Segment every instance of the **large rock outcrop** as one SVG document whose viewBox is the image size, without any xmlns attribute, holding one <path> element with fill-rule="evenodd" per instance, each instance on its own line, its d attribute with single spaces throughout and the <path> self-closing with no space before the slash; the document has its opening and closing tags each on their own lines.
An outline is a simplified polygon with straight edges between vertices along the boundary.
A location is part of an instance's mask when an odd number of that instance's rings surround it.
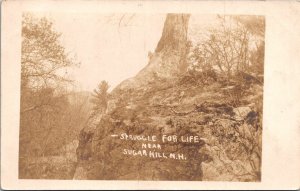
<svg viewBox="0 0 300 191">
<path fill-rule="evenodd" d="M 181 14 L 168 14 L 165 23 L 162 35 L 155 52 L 149 61 L 148 65 L 134 77 L 123 82 L 112 91 L 106 113 L 100 117 L 100 122 L 93 128 L 84 128 L 81 133 L 77 153 L 78 159 L 76 179 L 121 180 L 212 180 L 249 181 L 256 181 L 260 179 L 261 127 L 261 108 L 253 107 L 252 103 L 262 98 L 262 90 L 260 85 L 247 86 L 247 92 L 241 99 L 239 107 L 234 108 L 228 102 L 228 96 L 234 89 L 228 89 L 226 85 L 216 80 L 209 84 L 200 86 L 189 78 L 185 72 L 187 67 L 186 58 L 188 47 L 187 35 L 189 15 Z M 124 134 L 128 135 L 153 136 L 157 138 L 155 145 L 152 144 L 146 148 L 142 148 L 142 143 L 151 143 L 151 139 L 147 141 L 127 140 L 121 139 Z M 172 141 L 163 142 L 161 138 L 164 136 L 191 137 L 198 140 L 196 142 Z M 166 153 L 168 157 L 150 156 L 149 152 Z M 144 149 L 147 153 L 147 157 L 144 153 L 133 155 Z M 169 157 L 170 153 L 175 154 L 175 158 Z"/>
</svg>

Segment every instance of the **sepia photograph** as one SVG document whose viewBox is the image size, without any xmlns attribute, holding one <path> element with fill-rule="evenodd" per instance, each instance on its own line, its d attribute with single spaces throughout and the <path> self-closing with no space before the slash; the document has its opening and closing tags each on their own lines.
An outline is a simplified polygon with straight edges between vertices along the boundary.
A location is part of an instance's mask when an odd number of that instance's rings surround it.
<svg viewBox="0 0 300 191">
<path fill-rule="evenodd" d="M 19 148 L 19 179 L 26 179 L 151 180 L 240 181 L 261 181 L 263 92 L 264 76 L 264 47 L 265 19 L 262 15 L 198 15 L 183 13 L 151 14 L 75 14 L 26 12 L 22 14 L 21 94 Z M 152 37 L 144 35 L 150 29 Z"/>
<path fill-rule="evenodd" d="M 163 189 L 240 189 L 298 189 L 300 185 L 300 144 L 298 140 L 300 133 L 299 87 L 300 67 L 299 62 L 300 40 L 298 32 L 300 28 L 300 2 L 242 1 L 130 1 L 123 0 L 109 1 L 88 1 L 76 0 L 71 2 L 62 0 L 24 1 L 4 1 L 1 6 L 1 189 L 29 190 L 116 189 L 152 190 Z"/>
</svg>

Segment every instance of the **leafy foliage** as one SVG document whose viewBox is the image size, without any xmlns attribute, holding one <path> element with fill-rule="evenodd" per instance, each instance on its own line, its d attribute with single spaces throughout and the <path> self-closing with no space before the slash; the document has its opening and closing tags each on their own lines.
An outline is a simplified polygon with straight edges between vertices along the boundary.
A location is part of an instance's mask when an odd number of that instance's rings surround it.
<svg viewBox="0 0 300 191">
<path fill-rule="evenodd" d="M 61 34 L 55 31 L 54 31 L 52 22 L 45 18 L 35 18 L 28 14 L 24 14 L 22 22 L 22 48 L 21 69 L 22 79 L 23 85 L 28 85 L 31 87 L 36 89 L 45 86 L 56 86 L 61 85 L 58 83 L 67 82 L 71 81 L 65 77 L 65 73 L 67 73 L 67 68 L 78 64 L 80 63 L 76 63 L 74 58 L 71 58 L 65 50 L 60 41 Z"/>
</svg>

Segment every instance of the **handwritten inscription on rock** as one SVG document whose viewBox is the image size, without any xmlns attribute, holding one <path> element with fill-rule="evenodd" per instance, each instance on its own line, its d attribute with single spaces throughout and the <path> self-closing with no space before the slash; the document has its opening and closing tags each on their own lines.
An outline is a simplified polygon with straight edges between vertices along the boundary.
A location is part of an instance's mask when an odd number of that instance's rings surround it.
<svg viewBox="0 0 300 191">
<path fill-rule="evenodd" d="M 187 160 L 187 156 L 183 153 L 177 152 L 170 152 L 165 148 L 168 147 L 173 146 L 177 144 L 195 144 L 200 143 L 201 140 L 199 136 L 191 135 L 182 136 L 172 135 L 164 135 L 159 136 L 153 135 L 132 135 L 125 133 L 121 134 L 115 134 L 111 136 L 126 142 L 133 142 L 140 143 L 138 148 L 123 148 L 121 152 L 123 153 L 121 154 L 137 157 L 161 158 L 169 159 L 182 160 Z M 127 143 L 123 145 L 128 145 Z"/>
</svg>

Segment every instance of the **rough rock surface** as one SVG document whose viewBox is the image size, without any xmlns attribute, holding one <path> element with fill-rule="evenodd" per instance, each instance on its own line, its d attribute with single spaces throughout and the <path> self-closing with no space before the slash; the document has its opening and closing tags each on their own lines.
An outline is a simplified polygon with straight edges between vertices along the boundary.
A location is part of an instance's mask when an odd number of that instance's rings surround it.
<svg viewBox="0 0 300 191">
<path fill-rule="evenodd" d="M 148 180 L 219 180 L 254 181 L 260 179 L 260 163 L 261 127 L 257 128 L 258 120 L 262 119 L 254 107 L 243 106 L 235 108 L 226 103 L 226 95 L 218 93 L 220 86 L 217 82 L 209 86 L 200 87 L 189 84 L 180 84 L 179 78 L 174 84 L 174 80 L 163 83 L 159 80 L 155 83 L 149 84 L 146 91 L 141 90 L 122 92 L 123 98 L 119 100 L 116 108 L 103 116 L 96 129 L 91 132 L 82 131 L 81 143 L 83 150 L 77 155 L 81 160 L 81 166 L 85 169 L 88 179 L 114 179 L 129 180 L 133 179 Z M 195 144 L 175 143 L 161 143 L 164 152 L 181 153 L 187 156 L 188 160 L 155 159 L 137 156 L 123 155 L 123 149 L 141 149 L 141 144 L 136 141 L 126 141 L 111 137 L 111 135 L 124 133 L 136 135 L 155 135 L 159 137 L 163 134 L 170 135 L 174 134 L 178 136 L 185 135 L 198 135 L 201 139 L 200 143 Z M 256 89 L 252 89 L 253 94 L 257 94 Z"/>
</svg>

